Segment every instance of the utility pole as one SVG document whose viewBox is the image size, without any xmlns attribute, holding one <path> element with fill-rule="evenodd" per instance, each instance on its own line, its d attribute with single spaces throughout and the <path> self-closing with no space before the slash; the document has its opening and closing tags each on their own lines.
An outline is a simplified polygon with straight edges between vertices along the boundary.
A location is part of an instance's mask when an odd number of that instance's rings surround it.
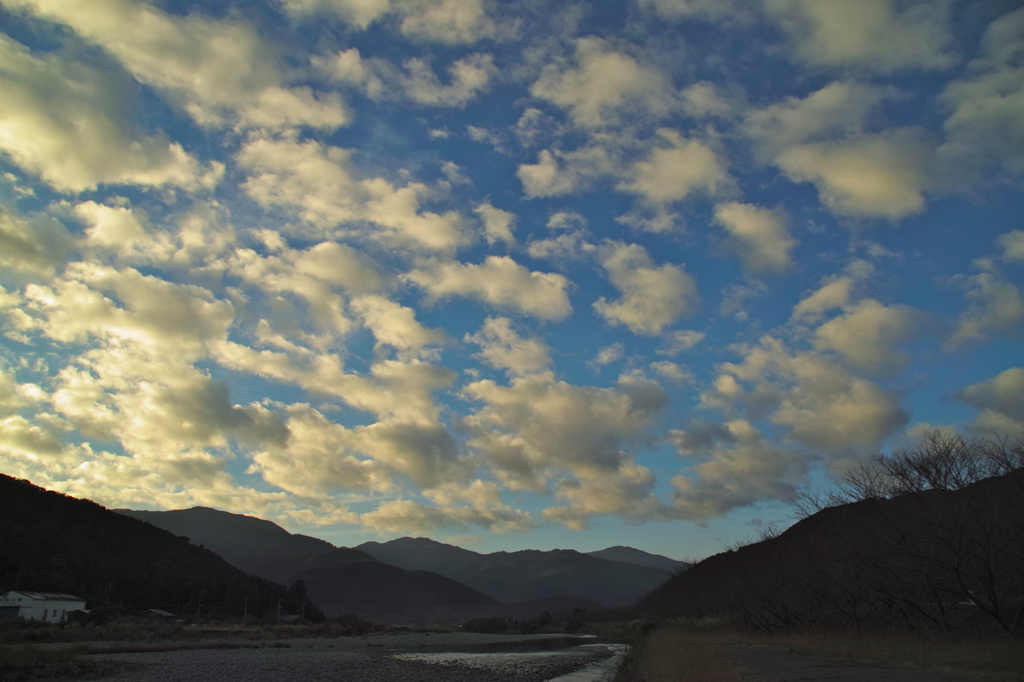
<svg viewBox="0 0 1024 682">
<path fill-rule="evenodd" d="M 107 593 L 103 605 L 106 606 L 109 602 L 111 595 L 112 589 L 116 582 L 109 582 Z"/>
<path fill-rule="evenodd" d="M 205 595 L 205 590 L 200 590 L 198 603 L 197 610 L 197 616 L 201 615 L 202 600 L 204 593 Z"/>
<path fill-rule="evenodd" d="M 243 623 L 243 628 L 247 623 L 247 611 L 248 603 L 250 596 L 246 594 L 244 606 Z"/>
<path fill-rule="evenodd" d="M 278 600 L 277 611 L 277 621 L 279 625 L 281 621 L 282 600 L 280 599 Z"/>
</svg>

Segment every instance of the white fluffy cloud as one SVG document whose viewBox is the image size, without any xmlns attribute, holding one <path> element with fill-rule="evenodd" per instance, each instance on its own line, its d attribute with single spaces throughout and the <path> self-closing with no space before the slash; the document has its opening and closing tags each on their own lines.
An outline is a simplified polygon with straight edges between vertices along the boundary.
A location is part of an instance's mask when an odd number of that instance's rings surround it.
<svg viewBox="0 0 1024 682">
<path fill-rule="evenodd" d="M 610 151 L 600 144 L 593 144 L 570 152 L 541 150 L 536 164 L 520 164 L 517 170 L 517 176 L 522 184 L 525 195 L 530 198 L 561 196 L 585 189 L 597 179 L 616 173 L 619 167 L 618 162 Z"/>
<path fill-rule="evenodd" d="M 649 471 L 636 465 L 623 449 L 624 444 L 641 438 L 668 402 L 665 392 L 655 381 L 624 375 L 613 388 L 581 387 L 554 380 L 548 373 L 514 379 L 510 386 L 502 387 L 491 381 L 481 381 L 470 384 L 463 390 L 466 396 L 484 405 L 464 420 L 472 435 L 468 445 L 481 455 L 501 482 L 512 489 L 545 490 L 552 480 L 560 480 L 556 493 L 572 502 L 585 514 L 622 512 L 648 496 L 652 480 Z M 592 506 L 600 501 L 585 501 L 602 489 L 626 480 L 639 484 L 631 489 L 641 500 L 621 495 L 604 503 L 608 506 L 600 512 Z M 582 488 L 580 493 L 569 492 Z"/>
<path fill-rule="evenodd" d="M 572 311 L 567 292 L 570 282 L 564 276 L 554 273 L 532 272 L 509 257 L 490 256 L 481 264 L 465 264 L 453 261 L 437 262 L 427 267 L 413 270 L 402 277 L 424 289 L 432 300 L 452 296 L 461 296 L 475 298 L 489 305 L 513 310 L 541 319 L 562 320 Z"/>
<path fill-rule="evenodd" d="M 100 46 L 118 59 L 136 79 L 159 90 L 203 126 L 234 125 L 275 129 L 301 125 L 330 130 L 346 124 L 350 116 L 337 95 L 316 93 L 307 86 L 285 88 L 274 47 L 262 39 L 250 25 L 235 18 L 214 19 L 195 13 L 184 16 L 171 15 L 142 0 L 92 0 L 88 2 L 65 2 L 61 0 L 17 0 L 12 3 L 47 19 L 66 24 L 83 38 Z"/>
<path fill-rule="evenodd" d="M 822 202 L 836 214 L 897 219 L 924 209 L 924 192 L 935 180 L 929 175 L 934 149 L 924 131 L 913 127 L 893 128 L 877 132 L 866 132 L 869 115 L 890 94 L 878 88 L 852 82 L 835 82 L 803 98 L 791 98 L 748 114 L 743 127 L 753 137 L 763 158 L 769 159 L 793 181 L 814 183 Z"/>
<path fill-rule="evenodd" d="M 43 216 L 27 219 L 11 213 L 4 206 L 0 204 L 0 268 L 8 268 L 19 272 L 46 275 L 52 275 L 64 259 L 72 245 L 72 237 L 57 220 Z"/>
<path fill-rule="evenodd" d="M 986 432 L 994 432 L 1013 437 L 1019 436 L 1024 429 L 1024 368 L 1017 367 L 1008 369 L 990 379 L 968 386 L 957 393 L 955 397 L 978 409 L 979 413 L 972 423 L 972 428 Z"/>
<path fill-rule="evenodd" d="M 757 273 L 764 272 L 782 273 L 791 268 L 793 264 L 790 253 L 796 242 L 790 235 L 783 217 L 778 212 L 765 209 L 750 204 L 732 203 L 720 204 L 715 208 L 715 220 L 724 227 L 730 236 L 726 245 L 740 257 L 748 271 Z"/>
<path fill-rule="evenodd" d="M 1006 261 L 1024 261 L 1024 230 L 1013 230 L 999 236 L 996 241 L 999 246 L 1003 249 L 1002 259 Z"/>
<path fill-rule="evenodd" d="M 442 330 L 424 328 L 415 318 L 415 311 L 411 308 L 403 306 L 379 295 L 357 297 L 351 301 L 351 308 L 362 316 L 365 324 L 373 332 L 378 344 L 387 344 L 399 350 L 419 350 L 425 345 L 442 343 L 445 337 Z"/>
<path fill-rule="evenodd" d="M 541 339 L 521 337 L 512 327 L 512 320 L 504 317 L 489 317 L 476 334 L 465 336 L 465 342 L 480 345 L 479 357 L 487 364 L 494 368 L 507 370 L 510 375 L 526 375 L 544 371 L 551 363 L 549 349 Z"/>
<path fill-rule="evenodd" d="M 966 344 L 985 340 L 991 331 L 1006 332 L 1013 332 L 1024 323 L 1024 297 L 1016 284 L 1006 278 L 992 262 L 983 259 L 975 262 L 981 271 L 977 274 L 968 276 L 957 276 L 953 281 L 963 286 L 971 302 L 961 314 L 956 327 L 948 341 L 948 345 L 955 348 Z"/>
<path fill-rule="evenodd" d="M 952 3 L 947 0 L 908 2 L 897 0 L 859 0 L 855 3 L 838 0 L 766 0 L 765 9 L 769 15 L 778 21 L 791 37 L 797 58 L 814 65 L 862 69 L 884 73 L 904 69 L 939 69 L 951 66 L 954 62 L 950 29 L 950 11 Z"/>
<path fill-rule="evenodd" d="M 533 96 L 550 102 L 566 110 L 575 124 L 587 128 L 597 128 L 616 123 L 626 115 L 660 118 L 670 111 L 674 103 L 671 83 L 667 76 L 654 67 L 643 64 L 630 55 L 617 51 L 605 41 L 595 36 L 576 39 L 573 59 L 546 65 L 540 76 L 529 90 Z"/>
<path fill-rule="evenodd" d="M 302 19 L 316 18 L 325 15 L 336 15 L 357 28 L 366 29 L 370 24 L 389 16 L 398 17 L 399 31 L 410 38 L 437 42 L 450 45 L 467 44 L 490 38 L 503 38 L 514 32 L 514 26 L 499 27 L 489 14 L 487 5 L 484 0 L 281 0 L 284 9 L 294 17 Z"/>
<path fill-rule="evenodd" d="M 397 188 L 382 178 L 358 179 L 350 160 L 350 151 L 320 144 L 314 141 L 255 139 L 243 147 L 238 156 L 238 164 L 252 174 L 243 186 L 250 197 L 265 208 L 282 207 L 294 210 L 321 234 L 361 234 L 360 225 L 368 222 L 383 229 L 378 232 L 371 231 L 370 235 L 396 246 L 441 251 L 452 250 L 465 241 L 461 217 L 455 210 L 440 214 L 421 210 L 420 201 L 429 191 L 424 184 L 412 182 Z"/>
<path fill-rule="evenodd" d="M 826 357 L 814 352 L 791 351 L 778 339 L 766 335 L 755 345 L 745 349 L 742 363 L 722 363 L 712 390 L 703 397 L 705 404 L 729 408 L 742 405 L 756 418 L 768 413 L 772 422 L 787 429 L 791 438 L 809 447 L 840 457 L 856 452 L 875 449 L 886 437 L 906 424 L 909 416 L 899 403 L 898 396 L 869 381 L 853 375 Z"/>
<path fill-rule="evenodd" d="M 919 131 L 911 129 L 895 129 L 883 133 L 846 138 L 841 141 L 799 145 L 788 148 L 778 155 L 776 163 L 790 179 L 799 182 L 811 182 L 817 187 L 821 201 L 834 212 L 841 215 L 880 217 L 895 219 L 921 211 L 924 206 L 923 190 L 930 184 L 927 172 L 932 153 L 931 147 Z"/>
<path fill-rule="evenodd" d="M 698 301 L 696 282 L 679 266 L 668 264 L 656 266 L 643 247 L 638 245 L 611 242 L 605 247 L 602 256 L 602 263 L 612 283 L 622 294 L 620 299 L 610 302 L 603 297 L 594 303 L 595 311 L 612 324 L 622 324 L 637 334 L 657 335 L 680 317 L 693 311 Z"/>
<path fill-rule="evenodd" d="M 815 349 L 823 351 L 837 351 L 853 367 L 859 370 L 871 372 L 894 371 L 900 369 L 908 360 L 906 353 L 896 347 L 898 343 L 908 340 L 912 336 L 921 318 L 920 312 L 905 305 L 886 306 L 873 299 L 864 299 L 844 309 L 844 313 L 823 324 L 816 330 L 813 344 Z"/>
<path fill-rule="evenodd" d="M 774 446 L 765 439 L 762 433 L 745 420 L 735 418 L 710 431 L 698 425 L 696 429 L 707 433 L 673 432 L 672 436 L 683 456 L 702 460 L 671 480 L 673 488 L 672 500 L 677 516 L 690 520 L 703 521 L 764 500 L 792 501 L 805 481 L 809 458 L 799 453 Z"/>
<path fill-rule="evenodd" d="M 57 190 L 71 192 L 93 189 L 99 184 L 128 184 L 196 188 L 204 181 L 199 163 L 178 144 L 161 133 L 147 131 L 134 124 L 125 106 L 125 91 L 132 89 L 121 78 L 93 67 L 87 62 L 56 53 L 35 57 L 19 44 L 0 34 L 0 88 L 5 94 L 0 100 L 0 149 L 24 170 L 38 175 Z M 209 180 L 216 181 L 215 173 Z"/>
<path fill-rule="evenodd" d="M 962 173 L 964 168 L 976 172 L 990 165 L 1017 175 L 1024 173 L 1024 123 L 1018 113 L 1024 105 L 1024 65 L 1020 64 L 1019 55 L 1024 46 L 1024 7 L 1004 16 L 991 23 L 982 40 L 982 55 L 972 62 L 967 76 L 948 85 L 941 99 L 950 111 L 944 126 L 947 138 L 939 153 L 950 161 L 954 173 Z"/>
<path fill-rule="evenodd" d="M 516 242 L 513 231 L 516 220 L 515 214 L 492 206 L 488 201 L 477 206 L 474 210 L 484 222 L 485 238 L 490 245 L 501 241 L 509 246 L 514 246 Z"/>
<path fill-rule="evenodd" d="M 683 200 L 692 193 L 701 192 L 711 195 L 716 194 L 729 180 L 725 164 L 709 145 L 698 140 L 686 139 L 673 130 L 661 129 L 659 135 L 668 147 L 656 146 L 647 158 L 632 165 L 624 174 L 626 178 L 619 185 L 619 189 L 638 194 L 653 203 L 663 203 Z"/>
</svg>

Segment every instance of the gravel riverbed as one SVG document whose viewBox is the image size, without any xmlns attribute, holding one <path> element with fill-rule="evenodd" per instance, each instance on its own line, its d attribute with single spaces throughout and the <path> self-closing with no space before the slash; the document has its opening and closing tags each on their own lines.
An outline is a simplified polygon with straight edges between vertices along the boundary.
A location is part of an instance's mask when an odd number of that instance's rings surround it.
<svg viewBox="0 0 1024 682">
<path fill-rule="evenodd" d="M 260 648 L 190 649 L 136 653 L 94 654 L 89 656 L 119 662 L 127 667 L 103 680 L 150 682 L 222 681 L 227 682 L 457 682 L 543 682 L 584 670 L 595 670 L 594 680 L 606 679 L 606 674 L 619 650 L 615 645 L 595 645 L 593 639 L 581 638 L 579 643 L 589 645 L 551 651 L 476 653 L 471 650 L 482 645 L 521 642 L 526 646 L 544 636 L 507 636 L 464 633 L 405 633 L 401 634 L 324 639 L 299 639 L 246 643 Z"/>
</svg>

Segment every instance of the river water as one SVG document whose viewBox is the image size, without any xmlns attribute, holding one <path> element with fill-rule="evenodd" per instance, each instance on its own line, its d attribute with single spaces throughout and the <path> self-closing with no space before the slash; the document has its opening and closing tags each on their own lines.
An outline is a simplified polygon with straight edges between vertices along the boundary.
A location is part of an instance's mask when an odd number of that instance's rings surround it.
<svg viewBox="0 0 1024 682">
<path fill-rule="evenodd" d="M 499 678 L 513 670 L 544 669 L 557 666 L 571 671 L 548 678 L 549 682 L 611 682 L 626 652 L 626 645 L 615 643 L 601 643 L 592 635 L 569 636 L 541 637 L 498 642 L 470 643 L 460 646 L 447 646 L 440 650 L 395 654 L 396 658 L 445 667 L 477 669 L 484 675 L 489 673 Z"/>
</svg>

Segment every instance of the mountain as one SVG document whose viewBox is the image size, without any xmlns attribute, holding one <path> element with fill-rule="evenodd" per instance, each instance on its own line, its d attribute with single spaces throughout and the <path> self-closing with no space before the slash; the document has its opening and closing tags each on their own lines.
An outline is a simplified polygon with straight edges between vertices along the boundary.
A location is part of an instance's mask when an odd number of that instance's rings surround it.
<svg viewBox="0 0 1024 682">
<path fill-rule="evenodd" d="M 1018 637 L 1024 633 L 1024 468 L 1009 473 L 980 480 L 959 489 L 930 489 L 864 499 L 822 509 L 793 525 L 781 535 L 707 558 L 650 593 L 637 606 L 606 618 L 729 616 L 745 625 L 767 631 L 815 627 L 953 634 L 979 634 L 995 632 Z"/>
<path fill-rule="evenodd" d="M 366 619 L 391 622 L 452 622 L 479 616 L 503 615 L 527 620 L 547 611 L 554 614 L 570 612 L 577 608 L 592 611 L 602 608 L 599 602 L 572 596 L 507 603 L 425 568 L 458 565 L 479 554 L 441 543 L 422 544 L 410 537 L 386 544 L 365 543 L 380 550 L 381 555 L 398 559 L 403 553 L 420 551 L 421 567 L 406 569 L 378 559 L 359 549 L 336 547 L 319 539 L 293 534 L 267 520 L 201 507 L 191 509 L 167 511 L 116 510 L 121 514 L 138 519 L 181 536 L 218 554 L 235 566 L 286 585 L 302 580 L 309 598 L 330 615 L 352 613 Z"/>
<path fill-rule="evenodd" d="M 302 571 L 315 566 L 318 558 L 328 554 L 331 565 L 344 561 L 377 561 L 365 552 L 343 548 L 339 549 L 324 540 L 292 533 L 269 521 L 249 516 L 240 515 L 204 507 L 195 507 L 189 509 L 166 511 L 144 511 L 117 509 L 118 513 L 138 519 L 190 539 L 192 543 L 206 547 L 240 569 L 282 584 L 291 584 Z"/>
<path fill-rule="evenodd" d="M 348 562 L 337 565 L 311 568 L 296 577 L 304 581 L 308 596 L 330 616 L 352 613 L 366 619 L 389 622 L 419 623 L 428 622 L 459 622 L 478 616 L 505 615 L 506 607 L 495 599 L 449 578 L 428 571 L 409 571 L 379 562 Z"/>
<path fill-rule="evenodd" d="M 91 609 L 109 602 L 135 608 L 159 608 L 178 614 L 197 613 L 202 601 L 202 613 L 241 616 L 247 600 L 249 616 L 275 612 L 279 599 L 293 613 L 301 608 L 298 591 L 288 592 L 281 586 L 239 570 L 213 552 L 193 545 L 172 533 L 105 508 L 93 502 L 42 489 L 27 481 L 0 474 L 0 588 L 73 593 L 84 598 Z"/>
<path fill-rule="evenodd" d="M 608 560 L 656 568 L 671 574 L 674 574 L 689 567 L 690 564 L 660 555 L 651 554 L 634 548 L 622 546 L 615 546 L 598 551 L 588 552 L 589 555 Z"/>
<path fill-rule="evenodd" d="M 655 568 L 605 559 L 571 550 L 501 552 L 482 554 L 455 547 L 424 538 L 402 538 L 385 543 L 365 543 L 356 547 L 381 561 L 410 570 L 432 570 L 506 602 L 519 602 L 571 595 L 584 598 L 606 606 L 620 606 L 632 603 L 664 582 L 668 577 L 665 571 Z"/>
</svg>

